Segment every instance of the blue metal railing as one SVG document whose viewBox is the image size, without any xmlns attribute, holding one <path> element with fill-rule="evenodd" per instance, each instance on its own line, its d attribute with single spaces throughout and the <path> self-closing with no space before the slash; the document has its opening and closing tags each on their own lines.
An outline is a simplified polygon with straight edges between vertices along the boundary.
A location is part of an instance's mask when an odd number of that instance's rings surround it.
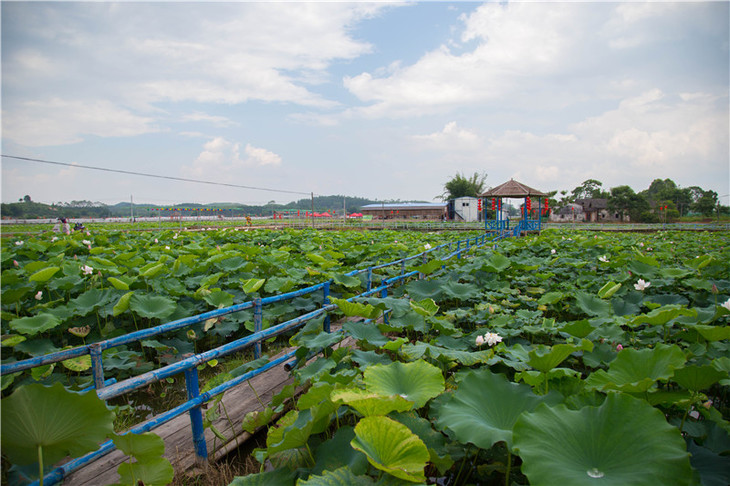
<svg viewBox="0 0 730 486">
<path fill-rule="evenodd" d="M 108 400 L 184 372 L 188 401 L 131 429 L 125 433 L 142 433 L 159 426 L 186 412 L 190 414 L 193 439 L 197 460 L 207 459 L 207 446 L 205 442 L 201 405 L 236 385 L 294 357 L 296 351 L 292 351 L 277 359 L 214 388 L 203 394 L 199 393 L 197 366 L 207 362 L 253 346 L 255 359 L 261 354 L 261 342 L 301 326 L 309 320 L 325 314 L 324 331 L 330 332 L 328 312 L 338 307 L 329 303 L 329 292 L 332 281 L 326 281 L 309 287 L 286 293 L 263 298 L 204 313 L 99 342 L 12 363 L 0 365 L 0 375 L 14 373 L 40 366 L 86 355 L 91 356 L 94 387 L 100 399 Z M 247 309 L 254 309 L 254 333 L 205 352 L 188 357 L 170 365 L 118 382 L 114 379 L 104 380 L 102 351 L 118 346 L 131 343 Z M 350 277 L 367 272 L 366 291 L 347 300 L 352 301 L 358 298 L 374 295 L 387 296 L 388 288 L 399 282 L 415 277 L 424 277 L 417 271 L 406 272 L 406 263 L 419 258 L 425 264 L 428 254 L 447 248 L 448 253 L 440 259 L 444 262 L 454 257 L 458 259 L 471 250 L 505 237 L 505 233 L 492 233 L 440 245 L 412 256 L 362 269 L 354 270 L 345 274 Z M 323 295 L 322 307 L 264 330 L 261 329 L 264 306 L 320 291 Z M 55 484 L 77 468 L 84 466 L 114 449 L 114 443 L 110 440 L 101 445 L 98 450 L 71 461 L 55 469 L 44 477 L 44 484 Z M 382 280 L 380 285 L 373 288 L 373 271 L 400 264 L 400 275 Z M 454 243 L 457 249 L 451 252 Z"/>
</svg>

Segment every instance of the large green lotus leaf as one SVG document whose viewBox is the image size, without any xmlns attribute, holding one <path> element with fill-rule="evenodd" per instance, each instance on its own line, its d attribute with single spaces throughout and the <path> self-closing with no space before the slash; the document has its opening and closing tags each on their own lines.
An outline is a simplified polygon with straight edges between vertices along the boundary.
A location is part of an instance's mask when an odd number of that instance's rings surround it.
<svg viewBox="0 0 730 486">
<path fill-rule="evenodd" d="M 57 317 L 48 313 L 43 313 L 30 317 L 25 317 L 12 320 L 9 324 L 10 328 L 22 334 L 29 335 L 34 335 L 56 327 L 61 324 L 61 320 Z"/>
<path fill-rule="evenodd" d="M 438 302 L 444 294 L 442 288 L 446 281 L 441 279 L 434 279 L 432 280 L 416 280 L 406 284 L 406 291 L 411 298 L 419 301 L 430 298 Z"/>
<path fill-rule="evenodd" d="M 574 411 L 560 405 L 553 407 L 541 405 L 533 413 L 526 413 L 517 420 L 514 430 L 514 446 L 523 461 L 522 470 L 532 485 L 584 486 L 593 484 L 608 486 L 625 486 L 688 485 L 693 478 L 685 443 L 678 429 L 668 424 L 662 413 L 645 402 L 623 394 L 611 393 L 599 407 L 588 406 Z"/>
<path fill-rule="evenodd" d="M 615 389 L 630 392 L 644 392 L 651 388 L 658 379 L 666 380 L 672 377 L 674 370 L 683 366 L 686 359 L 679 346 L 659 344 L 654 349 L 648 348 L 640 350 L 632 349 L 623 349 L 611 363 L 607 372 L 603 370 L 599 370 L 591 374 L 585 382 L 588 388 L 603 390 Z"/>
<path fill-rule="evenodd" d="M 471 366 L 482 363 L 486 363 L 495 355 L 492 349 L 479 351 L 464 351 L 447 347 L 437 346 L 419 341 L 414 344 L 407 344 L 402 347 L 401 351 L 408 359 L 416 359 L 427 356 L 446 362 L 456 362 L 466 366 Z"/>
<path fill-rule="evenodd" d="M 419 408 L 425 405 L 428 400 L 444 392 L 445 382 L 440 369 L 422 360 L 408 363 L 395 362 L 387 365 L 377 365 L 366 368 L 364 375 L 364 383 L 368 391 L 385 396 L 398 395 L 414 403 L 414 408 Z"/>
<path fill-rule="evenodd" d="M 415 270 L 425 275 L 429 275 L 444 266 L 444 262 L 438 259 L 433 259 L 424 264 L 414 267 L 414 271 Z"/>
<path fill-rule="evenodd" d="M 382 334 L 374 323 L 370 323 L 354 321 L 348 321 L 343 326 L 343 330 L 360 342 L 361 341 L 366 345 L 363 347 L 380 347 L 388 343 L 390 339 Z"/>
<path fill-rule="evenodd" d="M 104 306 L 113 300 L 114 296 L 110 290 L 104 290 L 92 288 L 81 294 L 76 298 L 69 301 L 68 306 L 72 311 L 74 315 L 81 316 L 87 315 Z"/>
<path fill-rule="evenodd" d="M 510 382 L 503 374 L 494 374 L 485 369 L 468 373 L 449 400 L 442 402 L 435 414 L 438 418 L 436 422 L 440 429 L 447 428 L 453 431 L 460 442 L 474 444 L 482 449 L 489 450 L 496 442 L 504 441 L 511 450 L 513 443 L 513 428 L 516 421 L 523 412 L 533 410 L 546 399 L 534 394 L 530 386 Z"/>
<path fill-rule="evenodd" d="M 432 299 L 425 299 L 418 302 L 410 301 L 410 305 L 413 310 L 419 314 L 423 316 L 433 316 L 438 312 L 439 308 Z"/>
<path fill-rule="evenodd" d="M 690 462 L 693 468 L 699 472 L 702 486 L 727 486 L 730 482 L 730 456 L 718 454 L 707 448 L 696 445 L 693 440 L 688 442 L 688 450 L 691 454 Z"/>
<path fill-rule="evenodd" d="M 270 486 L 274 485 L 279 486 L 294 486 L 296 478 L 296 472 L 287 468 L 280 468 L 271 471 L 234 477 L 233 481 L 227 486 Z"/>
<path fill-rule="evenodd" d="M 125 454 L 129 456 L 134 456 L 138 462 L 145 462 L 149 459 L 153 459 L 161 457 L 165 451 L 164 441 L 156 434 L 149 432 L 139 434 L 133 433 L 129 433 L 122 435 L 115 435 L 113 438 L 114 445 Z"/>
<path fill-rule="evenodd" d="M 97 449 L 99 445 L 113 430 L 113 414 L 93 392 L 81 393 L 67 391 L 59 382 L 49 387 L 33 384 L 20 387 L 9 397 L 2 400 L 1 405 L 2 428 L 1 433 L 2 450 L 12 463 L 19 465 L 33 464 L 38 462 L 38 446 L 42 446 L 44 464 L 52 464 L 68 455 L 76 457 Z"/>
<path fill-rule="evenodd" d="M 120 483 L 124 485 L 135 485 L 142 484 L 146 486 L 166 486 L 170 484 L 174 476 L 174 471 L 173 467 L 168 460 L 162 457 L 158 457 L 144 462 L 125 462 L 119 465 L 117 471 L 120 477 Z"/>
<path fill-rule="evenodd" d="M 162 273 L 166 268 L 165 263 L 152 263 L 147 265 L 146 265 L 140 269 L 140 276 L 147 278 L 153 278 Z"/>
<path fill-rule="evenodd" d="M 486 268 L 484 268 L 486 271 L 499 273 L 507 269 L 511 264 L 510 259 L 497 252 L 494 252 L 487 262 Z"/>
<path fill-rule="evenodd" d="M 359 389 L 340 389 L 331 393 L 331 401 L 342 401 L 356 410 L 364 416 L 385 415 L 391 412 L 396 411 L 400 412 L 409 410 L 413 407 L 413 403 L 398 395 L 385 396 Z"/>
<path fill-rule="evenodd" d="M 225 259 L 215 264 L 220 268 L 226 272 L 233 272 L 241 269 L 246 266 L 249 262 L 245 259 L 239 256 L 234 257 Z"/>
<path fill-rule="evenodd" d="M 113 307 L 113 313 L 112 311 L 113 316 L 117 316 L 125 312 L 129 309 L 129 303 L 131 298 L 135 291 L 131 291 L 124 294 Z"/>
<path fill-rule="evenodd" d="M 206 295 L 203 298 L 207 303 L 214 307 L 218 308 L 229 307 L 233 305 L 234 296 L 226 292 L 217 289 Z"/>
<path fill-rule="evenodd" d="M 543 294 L 539 300 L 538 299 L 538 304 L 543 305 L 550 304 L 554 304 L 561 300 L 566 295 L 562 292 L 554 291 Z"/>
<path fill-rule="evenodd" d="M 430 462 L 437 467 L 440 473 L 443 474 L 453 466 L 454 461 L 450 455 L 456 451 L 457 455 L 463 449 L 459 444 L 448 440 L 445 435 L 434 430 L 430 421 L 417 415 L 415 411 L 405 413 L 397 413 L 391 417 L 406 426 L 422 440 L 427 447 L 430 455 Z"/>
<path fill-rule="evenodd" d="M 380 416 L 364 417 L 355 427 L 355 438 L 350 442 L 353 448 L 362 452 L 366 455 L 371 465 L 394 476 L 408 481 L 426 483 L 424 469 L 429 457 L 429 453 L 424 443 L 404 425 L 387 417 Z"/>
<path fill-rule="evenodd" d="M 41 282 L 45 282 L 49 280 L 54 274 L 61 270 L 60 267 L 54 266 L 50 266 L 52 267 L 47 267 L 34 273 L 29 277 L 29 281 Z"/>
<path fill-rule="evenodd" d="M 567 333 L 573 336 L 581 339 L 587 336 L 598 327 L 592 324 L 588 321 L 590 320 L 584 319 L 577 321 L 572 321 L 567 323 L 560 328 L 560 331 Z"/>
<path fill-rule="evenodd" d="M 350 288 L 360 287 L 361 283 L 362 283 L 360 279 L 354 276 L 341 274 L 336 274 L 332 276 L 334 283 L 341 285 L 345 287 Z"/>
<path fill-rule="evenodd" d="M 546 373 L 557 366 L 569 356 L 576 351 L 592 351 L 593 347 L 593 343 L 589 340 L 583 339 L 580 345 L 566 344 L 558 344 L 550 347 L 541 345 L 529 352 L 527 362 L 529 366 L 541 372 Z"/>
<path fill-rule="evenodd" d="M 476 298 L 481 294 L 479 289 L 475 284 L 460 283 L 449 279 L 442 287 L 444 295 L 459 300 L 467 300 Z"/>
<path fill-rule="evenodd" d="M 698 391 L 706 389 L 723 378 L 727 378 L 728 374 L 718 370 L 714 367 L 710 365 L 694 366 L 687 366 L 675 370 L 673 380 L 681 386 L 689 390 Z"/>
<path fill-rule="evenodd" d="M 347 467 L 342 467 L 334 470 L 327 470 L 321 475 L 312 475 L 306 480 L 297 480 L 297 486 L 366 486 L 375 484 L 370 476 L 360 476 L 356 475 Z"/>
<path fill-rule="evenodd" d="M 265 283 L 266 279 L 262 279 L 250 278 L 252 279 L 242 280 L 242 290 L 247 294 L 255 292 L 261 288 Z"/>
<path fill-rule="evenodd" d="M 142 317 L 164 319 L 170 316 L 176 310 L 176 303 L 171 299 L 157 295 L 145 295 L 133 294 L 129 302 L 129 308 L 134 312 Z"/>
<path fill-rule="evenodd" d="M 289 278 L 285 277 L 269 277 L 264 287 L 264 290 L 269 293 L 285 293 L 292 289 L 296 285 L 295 281 Z"/>
<path fill-rule="evenodd" d="M 592 316 L 608 316 L 610 308 L 610 303 L 602 300 L 599 298 L 584 292 L 576 291 L 575 295 L 577 302 L 579 308 L 585 313 Z"/>
<path fill-rule="evenodd" d="M 710 341 L 720 341 L 730 339 L 730 326 L 719 326 L 701 325 L 693 325 L 691 328 L 697 331 L 705 340 Z"/>
<path fill-rule="evenodd" d="M 357 316 L 366 318 L 367 319 L 375 319 L 382 314 L 382 308 L 374 306 L 370 304 L 366 304 L 355 302 L 350 302 L 345 299 L 340 299 L 332 297 L 330 299 L 332 303 L 337 305 L 340 310 L 347 316 L 353 317 Z"/>
<path fill-rule="evenodd" d="M 647 314 L 640 315 L 627 322 L 628 325 L 634 327 L 644 323 L 652 325 L 663 325 L 680 316 L 694 316 L 697 314 L 696 310 L 688 309 L 678 305 L 668 305 L 653 310 Z"/>
<path fill-rule="evenodd" d="M 361 452 L 350 447 L 350 443 L 355 437 L 353 426 L 346 425 L 339 428 L 332 438 L 321 444 L 315 451 L 315 465 L 310 473 L 315 474 L 321 474 L 327 470 L 333 471 L 338 468 L 345 466 L 356 475 L 367 473 L 368 463 L 366 456 Z"/>
</svg>

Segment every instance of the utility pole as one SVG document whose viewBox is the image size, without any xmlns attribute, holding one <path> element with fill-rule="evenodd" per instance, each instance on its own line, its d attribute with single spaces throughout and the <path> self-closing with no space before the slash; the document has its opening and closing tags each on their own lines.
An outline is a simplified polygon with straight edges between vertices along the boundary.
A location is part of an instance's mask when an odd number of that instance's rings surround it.
<svg viewBox="0 0 730 486">
<path fill-rule="evenodd" d="M 316 227 L 315 226 L 314 221 L 314 205 L 313 192 L 311 192 L 311 214 L 310 212 L 312 228 Z"/>
<path fill-rule="evenodd" d="M 131 222 L 134 222 L 134 210 L 133 195 L 130 195 L 130 218 Z"/>
</svg>

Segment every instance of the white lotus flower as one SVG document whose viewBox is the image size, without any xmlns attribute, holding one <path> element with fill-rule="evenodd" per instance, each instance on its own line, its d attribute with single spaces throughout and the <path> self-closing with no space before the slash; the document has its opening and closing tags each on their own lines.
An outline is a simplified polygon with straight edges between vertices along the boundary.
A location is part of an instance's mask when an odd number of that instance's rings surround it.
<svg viewBox="0 0 730 486">
<path fill-rule="evenodd" d="M 551 254 L 555 254 L 556 252 L 556 250 L 555 249 L 551 249 Z"/>
<path fill-rule="evenodd" d="M 479 346 L 483 345 L 485 341 L 483 336 L 481 335 L 480 335 L 476 337 L 476 345 Z"/>
<path fill-rule="evenodd" d="M 52 237 L 51 242 L 54 242 L 58 240 L 58 237 L 54 237 L 56 236 Z"/>
<path fill-rule="evenodd" d="M 21 240 L 17 241 L 15 243 L 16 246 L 22 246 L 24 242 Z"/>
<path fill-rule="evenodd" d="M 728 310 L 730 310 L 730 297 L 727 301 L 720 305 L 723 307 L 727 309 Z"/>
<path fill-rule="evenodd" d="M 158 239 L 156 237 L 154 240 L 155 245 L 156 244 L 158 243 Z"/>
<path fill-rule="evenodd" d="M 82 240 L 82 242 L 83 244 L 88 246 L 91 245 L 91 241 L 87 240 Z"/>
<path fill-rule="evenodd" d="M 433 247 L 431 245 L 427 243 L 427 244 L 424 245 L 425 250 L 429 250 Z"/>
<path fill-rule="evenodd" d="M 500 336 L 496 333 L 485 333 L 484 338 L 485 342 L 490 346 L 492 346 L 500 342 L 502 342 L 502 337 Z"/>
<path fill-rule="evenodd" d="M 609 261 L 609 260 L 606 255 L 598 257 L 598 260 L 604 263 L 608 263 Z"/>
<path fill-rule="evenodd" d="M 167 250 L 170 250 L 170 247 L 169 246 L 165 246 L 166 251 Z"/>
<path fill-rule="evenodd" d="M 38 291 L 35 295 L 35 299 L 40 301 L 41 299 L 42 301 L 42 291 Z"/>
<path fill-rule="evenodd" d="M 651 283 L 650 282 L 646 282 L 642 279 L 639 279 L 636 284 L 634 284 L 635 289 L 639 291 L 642 291 L 649 287 L 650 287 Z"/>
<path fill-rule="evenodd" d="M 84 275 L 89 275 L 93 273 L 93 268 L 89 266 L 85 265 L 81 267 L 81 269 Z"/>
</svg>

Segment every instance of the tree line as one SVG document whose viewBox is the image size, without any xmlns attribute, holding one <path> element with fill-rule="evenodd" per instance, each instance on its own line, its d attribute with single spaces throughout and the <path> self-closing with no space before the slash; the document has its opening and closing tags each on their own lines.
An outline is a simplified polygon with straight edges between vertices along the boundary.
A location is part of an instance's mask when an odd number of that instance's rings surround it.
<svg viewBox="0 0 730 486">
<path fill-rule="evenodd" d="M 730 207 L 720 205 L 717 192 L 696 186 L 681 188 L 671 178 L 654 180 L 647 189 L 637 193 L 629 185 L 623 185 L 604 190 L 602 182 L 595 179 L 588 179 L 570 191 L 566 190 L 547 192 L 551 210 L 556 210 L 586 199 L 606 199 L 608 210 L 636 222 L 655 222 L 676 220 L 682 217 L 691 216 L 713 217 L 719 214 L 730 215 Z M 471 177 L 458 173 L 444 184 L 444 193 L 438 197 L 444 200 L 454 199 L 460 197 L 476 197 L 485 191 L 487 174 L 475 172 Z"/>
</svg>

